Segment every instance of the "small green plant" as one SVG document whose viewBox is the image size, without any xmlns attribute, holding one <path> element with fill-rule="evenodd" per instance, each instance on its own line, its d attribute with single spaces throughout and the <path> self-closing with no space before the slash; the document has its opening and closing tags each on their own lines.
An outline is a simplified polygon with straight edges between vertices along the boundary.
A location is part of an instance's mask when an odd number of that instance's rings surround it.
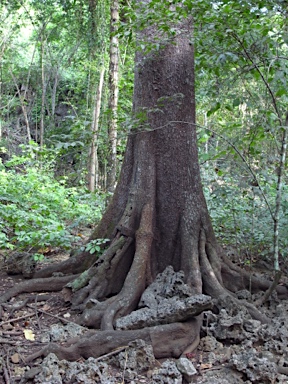
<svg viewBox="0 0 288 384">
<path fill-rule="evenodd" d="M 45 257 L 44 255 L 39 253 L 35 253 L 34 255 L 33 253 L 33 257 L 34 261 L 39 262 L 39 261 L 43 261 Z"/>
<path fill-rule="evenodd" d="M 90 253 L 90 254 L 99 253 L 101 252 L 102 248 L 103 245 L 110 241 L 109 239 L 100 238 L 98 239 L 92 240 L 84 247 L 82 247 L 82 250 L 84 250 Z"/>
</svg>

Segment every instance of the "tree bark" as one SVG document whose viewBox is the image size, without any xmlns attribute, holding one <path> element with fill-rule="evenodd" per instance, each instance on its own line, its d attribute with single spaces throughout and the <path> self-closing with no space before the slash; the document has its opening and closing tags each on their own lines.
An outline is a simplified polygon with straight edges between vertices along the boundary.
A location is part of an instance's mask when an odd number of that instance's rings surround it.
<svg viewBox="0 0 288 384">
<path fill-rule="evenodd" d="M 98 187 L 98 176 L 99 172 L 98 167 L 97 145 L 98 135 L 99 120 L 101 105 L 102 90 L 103 86 L 104 78 L 105 68 L 103 67 L 100 72 L 99 83 L 96 94 L 95 99 L 95 103 L 93 112 L 92 127 L 91 126 L 92 136 L 89 157 L 88 171 L 89 169 L 88 180 L 88 188 L 91 192 L 95 192 L 95 187 Z"/>
<path fill-rule="evenodd" d="M 40 126 L 40 147 L 43 147 L 44 143 L 44 119 L 45 111 L 46 91 L 45 70 L 44 56 L 45 54 L 45 42 L 46 44 L 45 35 L 45 29 L 46 25 L 44 24 L 43 24 L 41 32 L 40 60 L 41 70 L 41 80 L 42 84 L 41 93 L 41 105 Z"/>
<path fill-rule="evenodd" d="M 188 322 L 161 325 L 153 327 L 145 328 L 138 330 L 116 331 L 110 331 L 90 333 L 89 336 L 82 338 L 72 345 L 60 346 L 54 343 L 49 344 L 41 350 L 30 356 L 26 359 L 26 363 L 35 359 L 41 356 L 46 356 L 50 353 L 56 354 L 59 359 L 66 360 L 75 361 L 81 358 L 98 357 L 109 352 L 114 349 L 120 346 L 127 345 L 132 341 L 137 339 L 141 339 L 152 345 L 155 357 L 159 359 L 161 358 L 172 357 L 178 358 L 184 350 L 189 348 L 191 341 L 197 337 L 194 331 L 197 321 L 193 319 Z M 163 343 L 164 340 L 168 340 L 168 346 Z"/>
<path fill-rule="evenodd" d="M 25 92 L 23 97 L 21 91 L 17 83 L 17 81 L 13 74 L 11 70 L 10 69 L 10 73 L 13 80 L 18 93 L 22 111 L 26 126 L 27 138 L 28 144 L 28 146 L 31 140 L 32 142 L 30 126 L 29 121 L 26 104 L 25 103 Z"/>
<path fill-rule="evenodd" d="M 110 115 L 108 125 L 108 136 L 109 140 L 108 157 L 107 191 L 113 193 L 115 189 L 117 177 L 117 118 L 118 96 L 119 91 L 118 87 L 119 79 L 119 43 L 117 33 L 119 21 L 119 4 L 118 0 L 112 0 L 110 12 L 110 53 L 109 76 L 109 96 L 108 109 Z"/>
<path fill-rule="evenodd" d="M 167 45 L 158 52 L 153 52 L 148 55 L 138 52 L 136 58 L 134 105 L 135 128 L 130 134 L 120 180 L 112 201 L 93 237 L 112 237 L 117 233 L 134 235 L 139 226 L 143 207 L 148 203 L 153 211 L 153 239 L 148 267 L 152 275 L 146 279 L 152 279 L 168 265 L 173 265 L 175 270 L 184 269 L 187 273 L 187 280 L 194 284 L 196 293 L 201 291 L 201 278 L 199 273 L 198 246 L 201 227 L 215 240 L 202 190 L 198 160 L 195 124 L 193 57 L 193 47 L 190 43 L 191 28 L 188 21 L 173 43 Z"/>
</svg>

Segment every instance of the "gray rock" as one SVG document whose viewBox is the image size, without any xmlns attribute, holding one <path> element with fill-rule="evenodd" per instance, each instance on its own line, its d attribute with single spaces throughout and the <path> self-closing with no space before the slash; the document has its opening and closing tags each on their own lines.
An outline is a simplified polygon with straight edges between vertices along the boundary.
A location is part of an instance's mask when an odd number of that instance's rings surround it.
<svg viewBox="0 0 288 384">
<path fill-rule="evenodd" d="M 147 371 L 151 369 L 155 366 L 156 362 L 153 352 L 152 345 L 147 344 L 142 340 L 138 339 L 128 344 L 128 348 L 124 351 L 119 353 L 119 354 L 116 358 L 119 365 L 121 369 L 137 370 L 137 372 Z"/>
<path fill-rule="evenodd" d="M 282 302 L 276 306 L 275 311 L 275 315 L 280 318 L 281 317 L 285 319 L 286 319 L 286 317 L 288 309 L 288 302 L 286 301 L 284 302 Z"/>
<path fill-rule="evenodd" d="M 184 299 L 194 294 L 190 286 L 185 284 L 184 279 L 184 273 L 181 271 L 175 272 L 172 266 L 168 266 L 162 273 L 158 274 L 154 282 L 148 286 L 148 287 L 143 293 L 139 303 L 139 308 L 146 307 L 151 308 L 155 308 L 163 299 L 172 298 L 180 298 Z"/>
<path fill-rule="evenodd" d="M 86 332 L 87 332 L 87 329 L 77 324 L 73 323 L 68 323 L 67 325 L 55 324 L 54 324 L 50 327 L 49 334 L 49 341 L 54 342 L 62 342 L 67 340 L 71 338 L 75 338 L 82 335 Z M 43 338 L 47 339 L 47 335 L 45 333 L 42 338 L 43 341 Z"/>
<path fill-rule="evenodd" d="M 33 274 L 35 270 L 36 265 L 36 261 L 34 260 L 33 255 L 27 252 L 16 252 L 10 256 L 5 261 L 4 267 L 7 273 L 12 275 L 17 274 L 23 274 L 23 277 L 28 278 L 32 277 Z"/>
<path fill-rule="evenodd" d="M 269 351 L 263 351 L 260 353 L 260 357 L 265 358 L 272 362 L 276 362 L 277 360 L 274 354 Z"/>
<path fill-rule="evenodd" d="M 117 378 L 113 377 L 109 374 L 109 366 L 103 362 L 97 362 L 94 358 L 90 358 L 84 362 L 69 362 L 65 360 L 60 360 L 53 354 L 49 354 L 43 361 L 41 365 L 41 372 L 35 376 L 34 381 L 35 384 L 84 384 L 93 384 L 97 383 L 106 384 L 118 383 Z"/>
<path fill-rule="evenodd" d="M 136 329 L 175 322 L 184 321 L 212 308 L 214 304 L 212 298 L 203 294 L 194 295 L 191 289 L 184 281 L 184 275 L 183 271 L 175 272 L 171 266 L 168 266 L 163 273 L 158 274 L 155 280 L 144 292 L 139 303 L 139 309 L 124 317 L 117 319 L 116 324 L 116 329 L 123 330 L 130 329 Z"/>
<path fill-rule="evenodd" d="M 264 350 L 269 350 L 274 353 L 284 356 L 287 361 L 288 359 L 288 319 L 284 318 L 276 318 L 272 320 L 272 324 L 268 325 L 266 324 L 261 326 L 257 333 L 258 338 L 264 345 Z"/>
<path fill-rule="evenodd" d="M 238 298 L 238 299 L 243 300 L 241 299 L 247 300 L 251 300 L 251 293 L 247 290 L 243 289 L 245 290 L 243 290 L 236 292 L 236 294 Z"/>
<path fill-rule="evenodd" d="M 252 339 L 254 335 L 244 329 L 244 323 L 251 319 L 250 315 L 247 316 L 247 312 L 245 310 L 239 310 L 239 312 L 234 311 L 233 315 L 229 314 L 226 309 L 221 309 L 219 314 L 216 316 L 211 316 L 210 313 L 208 319 L 210 322 L 208 325 L 209 330 L 209 334 L 214 336 L 218 340 L 222 340 L 229 339 L 230 342 L 233 341 L 237 343 L 241 342 L 247 339 Z"/>
<path fill-rule="evenodd" d="M 215 337 L 211 336 L 204 336 L 200 341 L 199 347 L 205 352 L 211 352 L 217 349 L 222 348 L 223 348 L 223 344 L 217 341 Z"/>
<path fill-rule="evenodd" d="M 250 350 L 236 355 L 236 354 L 232 356 L 232 362 L 236 369 L 241 372 L 244 372 L 247 376 L 252 382 L 261 382 L 262 384 L 274 382 L 277 376 L 277 367 L 275 363 L 269 360 L 265 357 L 259 357 L 259 353 L 254 349 Z"/>
<path fill-rule="evenodd" d="M 220 295 L 217 301 L 217 305 L 219 309 L 219 310 L 225 308 L 226 311 L 229 316 L 233 317 L 237 315 L 237 314 L 241 312 L 245 312 L 245 317 L 246 319 L 251 318 L 251 316 L 246 308 L 243 308 L 243 306 L 240 301 L 238 304 L 231 296 L 227 295 Z"/>
<path fill-rule="evenodd" d="M 192 379 L 197 373 L 197 371 L 194 366 L 192 362 L 188 359 L 184 357 L 182 357 L 177 360 L 176 365 L 178 369 L 182 374 L 186 381 L 190 382 Z"/>
<path fill-rule="evenodd" d="M 61 384 L 63 383 L 62 378 L 62 376 L 60 372 L 61 370 L 59 366 L 59 361 L 55 354 L 49 354 L 43 361 L 41 365 L 42 369 L 40 373 L 35 376 L 34 381 L 35 384 L 40 383 L 44 384 L 48 383 L 55 384 Z"/>
<path fill-rule="evenodd" d="M 213 352 L 209 352 L 207 355 L 207 363 L 211 365 L 211 366 L 217 362 L 217 357 L 215 353 Z"/>
<path fill-rule="evenodd" d="M 261 325 L 261 322 L 257 320 L 249 319 L 248 319 L 244 321 L 243 326 L 245 330 L 251 333 L 255 333 L 256 332 L 260 329 Z"/>
<path fill-rule="evenodd" d="M 144 308 L 134 311 L 130 314 L 116 320 L 116 329 L 122 330 L 131 329 L 136 329 L 163 324 L 167 324 L 187 320 L 198 315 L 204 311 L 213 308 L 213 303 L 212 298 L 203 294 L 199 294 L 182 299 L 178 298 L 163 299 L 156 308 Z"/>
<path fill-rule="evenodd" d="M 152 374 L 152 383 L 155 384 L 182 384 L 183 380 L 182 379 L 182 375 L 180 371 L 178 369 L 175 362 L 172 360 L 166 360 L 162 365 L 161 367 L 154 370 Z"/>
<path fill-rule="evenodd" d="M 24 381 L 22 382 L 26 382 L 26 381 L 34 379 L 35 376 L 40 373 L 42 369 L 40 368 L 42 367 L 34 367 L 25 372 L 24 377 Z"/>
<path fill-rule="evenodd" d="M 202 384 L 232 384 L 232 382 L 224 378 L 207 377 L 206 377 L 202 379 L 204 380 L 199 381 L 199 384 L 201 383 Z M 239 383 L 240 382 L 236 383 L 239 384 Z"/>
</svg>

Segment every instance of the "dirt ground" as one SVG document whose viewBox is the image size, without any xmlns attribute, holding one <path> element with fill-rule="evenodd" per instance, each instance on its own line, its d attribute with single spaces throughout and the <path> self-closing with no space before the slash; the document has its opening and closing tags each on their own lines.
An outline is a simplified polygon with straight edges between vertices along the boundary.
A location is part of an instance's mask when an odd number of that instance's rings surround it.
<svg viewBox="0 0 288 384">
<path fill-rule="evenodd" d="M 24 293 L 10 300 L 9 306 L 3 306 L 0 315 L 0 340 L 1 350 L 0 355 L 5 363 L 2 374 L 2 379 L 0 376 L 0 384 L 5 383 L 13 384 L 18 382 L 27 368 L 25 361 L 25 357 L 30 354 L 41 348 L 43 344 L 40 340 L 43 333 L 47 332 L 53 324 L 59 323 L 63 324 L 75 320 L 75 316 L 69 312 L 69 308 L 63 299 L 60 292 L 34 293 Z M 22 275 L 10 275 L 9 277 L 3 268 L 0 272 L 0 295 L 19 282 L 23 280 Z M 64 253 L 53 253 L 47 255 L 43 264 L 60 261 L 70 256 Z"/>
</svg>

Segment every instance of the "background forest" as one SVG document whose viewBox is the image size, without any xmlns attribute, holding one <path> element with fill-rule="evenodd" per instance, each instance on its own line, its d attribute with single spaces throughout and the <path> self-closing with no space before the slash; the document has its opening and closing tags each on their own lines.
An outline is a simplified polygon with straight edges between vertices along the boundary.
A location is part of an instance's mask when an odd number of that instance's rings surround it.
<svg viewBox="0 0 288 384">
<path fill-rule="evenodd" d="M 286 261 L 288 222 L 287 224 L 288 194 L 286 168 L 288 42 L 287 1 L 223 1 L 219 2 L 185 0 L 180 3 L 176 1 L 152 0 L 145 11 L 136 16 L 132 2 L 111 0 L 111 4 L 104 0 L 0 0 L 0 187 L 0 249 L 3 256 L 15 251 L 33 250 L 36 258 L 42 258 L 46 251 L 56 247 L 71 248 L 83 229 L 93 225 L 97 222 L 114 189 L 124 153 L 126 140 L 136 126 L 145 128 L 144 116 L 133 116 L 132 106 L 134 54 L 136 49 L 150 50 L 149 45 L 136 44 L 134 30 L 148 23 L 160 25 L 164 39 L 173 34 L 172 21 L 192 13 L 194 17 L 194 33 L 196 88 L 199 155 L 204 191 L 216 234 L 240 263 L 251 265 L 257 255 L 265 261 L 274 260 Z M 97 252 L 105 238 L 87 246 L 93 252 Z"/>
</svg>

